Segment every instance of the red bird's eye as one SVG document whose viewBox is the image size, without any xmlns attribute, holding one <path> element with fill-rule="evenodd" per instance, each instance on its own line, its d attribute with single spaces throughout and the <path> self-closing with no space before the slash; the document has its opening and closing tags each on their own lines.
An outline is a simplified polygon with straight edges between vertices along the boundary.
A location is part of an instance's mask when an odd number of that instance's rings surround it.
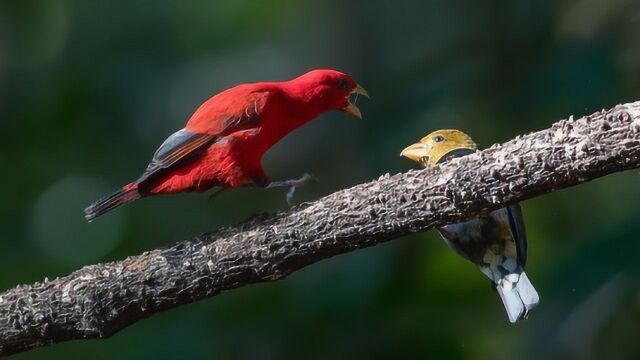
<svg viewBox="0 0 640 360">
<path fill-rule="evenodd" d="M 342 79 L 338 80 L 338 87 L 346 91 L 347 90 L 349 85 L 347 81 Z"/>
</svg>

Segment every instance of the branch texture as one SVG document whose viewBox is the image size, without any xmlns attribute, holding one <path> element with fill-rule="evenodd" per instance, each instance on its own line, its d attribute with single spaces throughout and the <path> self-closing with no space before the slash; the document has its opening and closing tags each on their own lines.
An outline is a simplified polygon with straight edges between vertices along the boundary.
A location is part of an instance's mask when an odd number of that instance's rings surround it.
<svg viewBox="0 0 640 360">
<path fill-rule="evenodd" d="M 427 170 L 414 170 L 392 176 L 385 175 L 376 180 L 334 193 L 311 203 L 303 204 L 275 214 L 255 217 L 239 225 L 203 235 L 168 248 L 150 251 L 116 262 L 87 266 L 63 278 L 17 287 L 0 294 L 0 356 L 68 340 L 107 337 L 139 320 L 164 310 L 216 295 L 222 291 L 258 282 L 278 280 L 298 269 L 328 257 L 366 247 L 437 226 L 468 219 L 512 203 L 585 182 L 612 173 L 640 167 L 640 102 L 621 105 L 578 119 L 561 120 L 548 129 L 518 137 L 508 142 Z"/>
</svg>

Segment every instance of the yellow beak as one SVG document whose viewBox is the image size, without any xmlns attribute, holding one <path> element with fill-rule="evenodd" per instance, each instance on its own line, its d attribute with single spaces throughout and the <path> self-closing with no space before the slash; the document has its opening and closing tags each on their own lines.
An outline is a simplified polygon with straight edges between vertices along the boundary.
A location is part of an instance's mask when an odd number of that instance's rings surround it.
<svg viewBox="0 0 640 360">
<path fill-rule="evenodd" d="M 356 87 L 351 91 L 347 97 L 348 105 L 342 110 L 349 115 L 357 118 L 362 120 L 362 115 L 360 110 L 355 104 L 350 102 L 349 97 L 353 94 L 361 95 L 369 98 L 368 92 L 360 85 L 356 85 Z"/>
<path fill-rule="evenodd" d="M 422 143 L 415 143 L 403 149 L 400 155 L 405 157 L 415 162 L 420 163 L 422 158 L 428 157 L 428 150 L 426 145 Z"/>
</svg>

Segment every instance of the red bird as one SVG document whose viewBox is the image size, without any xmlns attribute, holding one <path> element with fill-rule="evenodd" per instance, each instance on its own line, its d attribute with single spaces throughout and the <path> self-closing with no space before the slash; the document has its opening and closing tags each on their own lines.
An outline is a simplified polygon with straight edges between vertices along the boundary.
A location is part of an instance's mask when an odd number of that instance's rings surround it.
<svg viewBox="0 0 640 360">
<path fill-rule="evenodd" d="M 322 69 L 309 72 L 289 81 L 281 82 L 263 82 L 237 85 L 210 98 L 195 111 L 184 128 L 169 136 L 157 150 L 146 169 L 138 179 L 86 208 L 85 217 L 88 222 L 120 206 L 147 196 L 192 191 L 204 191 L 216 186 L 223 190 L 252 184 L 263 187 L 290 186 L 294 189 L 310 177 L 306 174 L 301 179 L 271 183 L 261 166 L 261 158 L 272 146 L 289 133 L 329 110 L 339 110 L 358 118 L 362 117 L 360 111 L 349 99 L 352 94 L 368 96 L 367 92 L 346 74 L 334 70 Z M 294 192 L 289 191 L 288 200 Z"/>
</svg>

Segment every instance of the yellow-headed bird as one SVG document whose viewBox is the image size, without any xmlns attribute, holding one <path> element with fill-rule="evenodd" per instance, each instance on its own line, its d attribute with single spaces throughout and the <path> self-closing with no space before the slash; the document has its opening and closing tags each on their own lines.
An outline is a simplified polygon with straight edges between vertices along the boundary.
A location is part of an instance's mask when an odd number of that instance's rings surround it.
<svg viewBox="0 0 640 360">
<path fill-rule="evenodd" d="M 438 229 L 447 244 L 459 254 L 477 265 L 484 274 L 492 280 L 502 300 L 510 321 L 513 323 L 522 318 L 526 318 L 530 310 L 537 306 L 539 297 L 524 271 L 526 261 L 527 245 L 524 224 L 520 207 L 515 204 L 478 217 L 463 223 L 447 225 Z M 457 157 L 467 155 L 477 150 L 477 145 L 468 135 L 458 130 L 447 129 L 435 131 L 421 139 L 418 143 L 410 145 L 402 151 L 401 155 L 428 168 Z"/>
</svg>

